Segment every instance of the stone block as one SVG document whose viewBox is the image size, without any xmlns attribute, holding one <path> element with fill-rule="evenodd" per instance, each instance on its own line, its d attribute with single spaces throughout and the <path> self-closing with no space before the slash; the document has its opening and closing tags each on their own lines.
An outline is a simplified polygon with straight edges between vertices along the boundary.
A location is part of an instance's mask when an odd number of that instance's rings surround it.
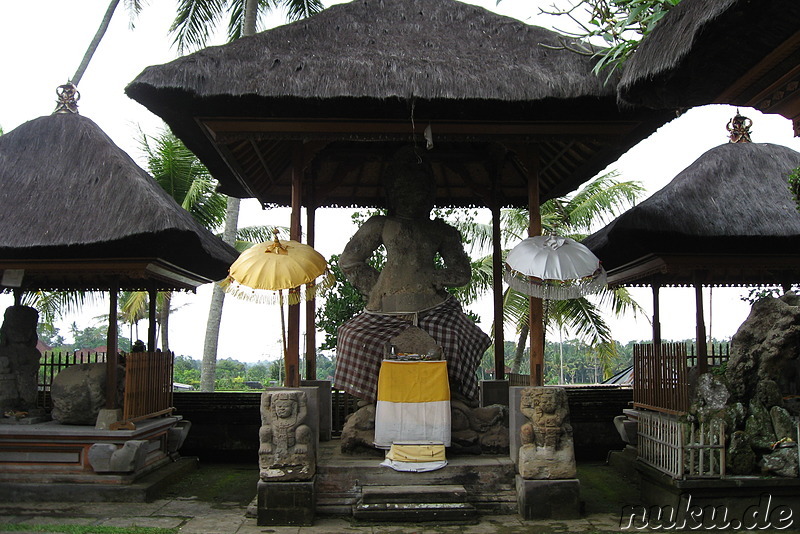
<svg viewBox="0 0 800 534">
<path fill-rule="evenodd" d="M 116 445 L 108 443 L 95 443 L 89 448 L 88 455 L 89 462 L 96 473 L 127 473 L 136 472 L 143 469 L 148 450 L 146 440 L 128 440 L 119 449 Z"/>
<path fill-rule="evenodd" d="M 319 407 L 318 411 L 319 415 L 319 441 L 330 441 L 332 438 L 332 398 L 331 381 L 325 380 L 301 380 L 301 387 L 316 387 L 318 390 L 318 403 Z"/>
<path fill-rule="evenodd" d="M 310 526 L 314 523 L 316 503 L 315 482 L 311 480 L 298 482 L 271 482 L 259 481 L 257 485 L 257 526 Z"/>
<path fill-rule="evenodd" d="M 506 380 L 482 380 L 480 383 L 480 406 L 484 407 L 495 404 L 499 404 L 507 406 L 509 405 L 509 382 Z"/>
<path fill-rule="evenodd" d="M 527 480 L 517 475 L 516 480 L 518 509 L 521 517 L 526 520 L 535 519 L 575 519 L 580 517 L 581 510 L 580 495 L 580 483 L 578 479 L 555 480 Z"/>
<path fill-rule="evenodd" d="M 191 422 L 187 420 L 181 420 L 176 423 L 176 425 L 168 430 L 166 444 L 167 454 L 175 454 L 181 447 L 185 441 L 191 427 Z"/>
<path fill-rule="evenodd" d="M 519 462 L 519 450 L 522 445 L 520 435 L 522 425 L 526 423 L 527 419 L 520 409 L 520 404 L 523 390 L 527 388 L 525 386 L 509 387 L 509 445 L 510 455 L 516 466 Z"/>
</svg>

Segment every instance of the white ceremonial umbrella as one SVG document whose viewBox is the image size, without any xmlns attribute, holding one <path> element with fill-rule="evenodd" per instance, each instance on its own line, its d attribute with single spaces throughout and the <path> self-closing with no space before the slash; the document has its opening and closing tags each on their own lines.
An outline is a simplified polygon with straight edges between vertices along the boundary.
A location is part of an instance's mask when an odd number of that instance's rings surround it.
<svg viewBox="0 0 800 534">
<path fill-rule="evenodd" d="M 543 299 L 562 300 L 578 298 L 598 291 L 604 287 L 606 282 L 606 273 L 597 257 L 585 246 L 571 238 L 550 235 L 527 237 L 508 253 L 505 264 L 504 280 L 514 289 L 524 294 Z"/>
</svg>

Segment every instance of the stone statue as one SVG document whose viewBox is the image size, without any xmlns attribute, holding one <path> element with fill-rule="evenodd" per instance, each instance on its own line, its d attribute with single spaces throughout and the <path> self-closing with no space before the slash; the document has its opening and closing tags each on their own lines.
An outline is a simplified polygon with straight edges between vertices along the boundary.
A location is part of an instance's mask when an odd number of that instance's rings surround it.
<svg viewBox="0 0 800 534">
<path fill-rule="evenodd" d="M 477 399 L 478 389 L 475 371 L 485 350 L 492 341 L 463 312 L 457 300 L 444 289 L 465 285 L 470 281 L 470 261 L 463 248 L 459 231 L 441 220 L 429 218 L 436 192 L 432 167 L 410 147 L 397 152 L 383 177 L 387 196 L 387 216 L 374 216 L 367 220 L 351 239 L 340 256 L 339 264 L 350 283 L 364 296 L 366 310 L 340 327 L 337 346 L 337 364 L 334 385 L 359 398 L 374 402 L 376 398 L 377 377 L 387 341 L 413 325 L 425 330 L 442 348 L 443 356 L 447 361 L 451 388 L 469 399 Z M 370 257 L 382 244 L 386 249 L 386 260 L 380 272 L 369 264 Z M 437 254 L 444 266 L 436 267 Z"/>
<path fill-rule="evenodd" d="M 41 354 L 36 347 L 38 339 L 36 329 L 38 321 L 38 312 L 33 308 L 25 306 L 10 306 L 5 312 L 3 324 L 0 328 L 0 407 L 2 413 L 27 414 L 36 409 L 37 397 L 37 376 Z"/>
<path fill-rule="evenodd" d="M 534 387 L 523 390 L 519 410 L 530 420 L 521 427 L 521 447 L 519 453 L 519 472 L 523 479 L 571 479 L 576 477 L 576 468 L 571 425 L 569 421 L 569 410 L 566 393 L 563 389 L 548 387 Z"/>
<path fill-rule="evenodd" d="M 312 429 L 306 424 L 307 408 L 307 397 L 305 392 L 297 390 L 287 391 L 266 391 L 261 396 L 261 411 L 262 425 L 259 431 L 260 444 L 259 453 L 260 478 L 265 481 L 298 481 L 311 479 L 315 473 L 316 461 L 314 446 L 315 442 Z"/>
</svg>

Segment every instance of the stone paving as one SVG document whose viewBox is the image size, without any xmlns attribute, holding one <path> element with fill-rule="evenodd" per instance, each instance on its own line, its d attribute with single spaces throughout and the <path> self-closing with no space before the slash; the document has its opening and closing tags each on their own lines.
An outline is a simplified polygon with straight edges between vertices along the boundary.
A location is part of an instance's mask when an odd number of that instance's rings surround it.
<svg viewBox="0 0 800 534">
<path fill-rule="evenodd" d="M 256 518 L 246 517 L 247 507 L 235 502 L 210 503 L 188 498 L 159 499 L 151 503 L 90 503 L 80 504 L 50 503 L 22 504 L 0 503 L 0 523 L 9 523 L 20 526 L 53 524 L 94 526 L 179 528 L 182 534 L 298 534 L 305 533 L 328 534 L 365 533 L 380 534 L 423 533 L 462 534 L 495 534 L 579 532 L 619 532 L 619 519 L 612 514 L 593 514 L 577 520 L 522 521 L 517 515 L 483 516 L 477 524 L 457 525 L 354 524 L 349 519 L 324 517 L 318 518 L 313 527 L 269 527 L 256 525 Z"/>
</svg>

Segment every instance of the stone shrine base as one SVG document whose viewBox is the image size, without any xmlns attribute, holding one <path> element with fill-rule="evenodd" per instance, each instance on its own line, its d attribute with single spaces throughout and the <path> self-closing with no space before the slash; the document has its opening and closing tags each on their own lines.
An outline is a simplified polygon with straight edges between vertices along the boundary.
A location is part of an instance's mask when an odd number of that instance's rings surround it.
<svg viewBox="0 0 800 534">
<path fill-rule="evenodd" d="M 719 479 L 692 479 L 676 480 L 641 462 L 636 462 L 635 467 L 639 474 L 641 500 L 645 507 L 652 509 L 657 508 L 665 512 L 675 509 L 676 514 L 691 515 L 692 511 L 699 514 L 706 520 L 719 521 L 723 511 L 727 513 L 727 521 L 741 521 L 740 528 L 768 528 L 765 522 L 771 522 L 772 527 L 777 529 L 781 515 L 785 512 L 791 513 L 794 521 L 800 508 L 800 479 L 794 478 L 750 476 L 732 476 Z M 715 509 L 715 517 L 710 516 L 711 507 Z M 756 526 L 751 526 L 754 520 Z"/>
<path fill-rule="evenodd" d="M 163 417 L 138 422 L 136 430 L 97 430 L 93 426 L 63 425 L 52 421 L 36 424 L 12 425 L 0 425 L 0 500 L 9 502 L 42 501 L 70 501 L 76 499 L 87 502 L 141 502 L 155 498 L 160 489 L 178 477 L 196 468 L 197 459 L 180 459 L 174 450 L 180 417 Z M 137 447 L 135 465 L 128 471 L 96 472 L 100 464 L 93 466 L 90 451 L 97 444 L 107 449 L 122 450 L 126 444 Z M 117 463 L 111 462 L 116 470 Z"/>
<path fill-rule="evenodd" d="M 522 519 L 528 520 L 533 519 L 577 519 L 581 516 L 580 483 L 578 479 L 553 480 L 536 480 L 524 479 L 517 474 L 516 480 L 518 512 Z"/>
<path fill-rule="evenodd" d="M 257 485 L 257 526 L 310 526 L 314 523 L 316 503 L 315 483 L 313 479 L 309 481 L 289 481 L 267 482 L 260 480 Z"/>
</svg>

